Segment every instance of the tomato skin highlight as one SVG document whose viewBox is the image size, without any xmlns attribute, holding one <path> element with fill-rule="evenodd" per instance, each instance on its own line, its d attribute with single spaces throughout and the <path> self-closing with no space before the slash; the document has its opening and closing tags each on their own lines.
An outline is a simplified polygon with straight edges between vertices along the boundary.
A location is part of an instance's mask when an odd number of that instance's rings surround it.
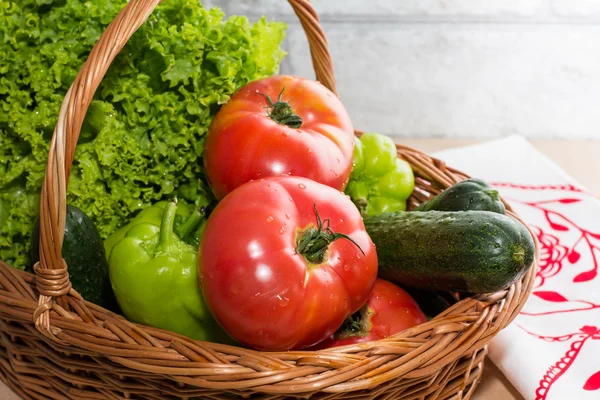
<svg viewBox="0 0 600 400">
<path fill-rule="evenodd" d="M 354 131 L 349 115 L 338 97 L 318 82 L 293 76 L 278 75 L 252 82 L 239 89 L 216 115 L 212 122 L 206 139 L 204 155 L 204 167 L 208 181 L 215 196 L 220 199 L 237 187 L 249 181 L 268 177 L 289 175 L 305 177 L 342 191 L 347 185 L 351 172 L 354 147 Z M 275 103 L 281 93 L 281 100 L 288 103 L 292 112 L 301 118 L 301 126 L 296 128 L 278 123 L 269 116 L 272 110 L 266 96 Z"/>
<path fill-rule="evenodd" d="M 426 317 L 415 300 L 403 289 L 388 281 L 377 278 L 373 290 L 366 304 L 360 311 L 360 320 L 352 324 L 345 323 L 335 334 L 311 348 L 315 350 L 366 342 L 379 340 L 428 321 Z M 352 325 L 357 329 L 344 329 Z"/>
<path fill-rule="evenodd" d="M 299 349 L 313 345 L 332 335 L 349 315 L 355 312 L 365 303 L 371 292 L 377 275 L 377 257 L 373 243 L 366 232 L 359 212 L 349 198 L 339 191 L 305 178 L 295 177 L 273 177 L 247 183 L 234 190 L 219 203 L 208 219 L 199 249 L 199 277 L 204 296 L 211 311 L 219 323 L 231 337 L 244 344 L 260 350 L 276 350 Z M 324 225 L 329 221 L 331 230 L 349 236 L 352 240 L 341 238 L 330 243 L 324 259 L 321 263 L 312 263 L 296 251 L 298 238 L 309 228 L 318 226 L 315 206 Z"/>
</svg>

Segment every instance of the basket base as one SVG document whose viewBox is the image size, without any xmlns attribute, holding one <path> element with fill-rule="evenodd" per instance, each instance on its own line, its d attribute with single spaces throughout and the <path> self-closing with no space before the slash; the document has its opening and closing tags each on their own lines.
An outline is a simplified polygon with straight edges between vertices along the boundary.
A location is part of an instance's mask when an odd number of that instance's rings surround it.
<svg viewBox="0 0 600 400">
<path fill-rule="evenodd" d="M 19 396 L 24 399 L 180 399 L 222 399 L 243 398 L 264 400 L 289 399 L 294 397 L 263 394 L 250 394 L 246 397 L 243 392 L 215 391 L 189 386 L 174 388 L 160 385 L 161 378 L 149 379 L 145 376 L 124 378 L 108 367 L 109 361 L 98 357 L 61 351 L 45 341 L 32 326 L 1 314 L 0 321 L 0 379 Z M 487 346 L 467 356 L 463 357 L 435 372 L 415 370 L 404 376 L 385 383 L 373 389 L 346 393 L 327 393 L 319 392 L 295 397 L 306 399 L 382 399 L 389 400 L 433 399 L 464 400 L 471 398 L 480 380 L 487 351 Z"/>
</svg>

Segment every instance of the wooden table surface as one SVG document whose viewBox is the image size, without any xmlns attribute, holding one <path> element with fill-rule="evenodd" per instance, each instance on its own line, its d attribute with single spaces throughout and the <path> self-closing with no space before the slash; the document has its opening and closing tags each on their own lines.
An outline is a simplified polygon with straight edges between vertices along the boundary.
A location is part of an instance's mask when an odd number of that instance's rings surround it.
<svg viewBox="0 0 600 400">
<path fill-rule="evenodd" d="M 533 145 L 552 159 L 569 174 L 594 193 L 600 194 L 600 180 L 595 176 L 597 171 L 600 171 L 600 140 L 594 141 L 532 140 Z M 487 358 L 482 380 L 472 399 L 477 400 L 524 400 L 521 396 L 502 373 Z M 481 140 L 447 139 L 397 139 L 403 144 L 420 150 L 424 152 L 429 153 L 453 147 L 462 146 L 481 142 Z M 19 400 L 19 398 L 0 381 L 0 400 Z"/>
</svg>

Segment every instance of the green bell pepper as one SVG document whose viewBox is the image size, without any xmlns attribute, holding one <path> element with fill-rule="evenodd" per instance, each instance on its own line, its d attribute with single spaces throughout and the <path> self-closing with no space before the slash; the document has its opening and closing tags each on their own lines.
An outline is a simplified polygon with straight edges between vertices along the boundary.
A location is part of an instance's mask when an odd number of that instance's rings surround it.
<svg viewBox="0 0 600 400">
<path fill-rule="evenodd" d="M 364 133 L 360 139 L 356 138 L 353 159 L 353 168 L 349 182 L 346 188 L 346 192 L 357 206 L 363 216 L 377 215 L 385 212 L 402 211 L 406 210 L 406 203 L 414 189 L 414 174 L 409 164 L 397 157 L 396 147 L 392 139 L 387 136 L 375 133 Z"/>
<path fill-rule="evenodd" d="M 177 210 L 174 223 L 175 231 L 182 240 L 189 244 L 191 244 L 198 248 L 199 243 L 202 232 L 206 223 L 205 213 L 203 208 L 193 210 L 193 207 L 182 201 L 177 201 Z M 115 232 L 104 241 L 105 252 L 108 257 L 115 244 L 121 241 L 132 227 L 139 224 L 150 223 L 160 226 L 165 206 L 170 202 L 166 201 L 160 201 L 142 210 L 126 225 L 122 227 Z"/>
<path fill-rule="evenodd" d="M 173 231 L 175 217 L 178 209 L 174 202 L 166 202 L 163 206 L 161 221 L 157 224 L 150 216 L 158 209 L 146 214 L 134 223 L 128 225 L 126 230 L 119 233 L 119 240 L 110 239 L 114 243 L 108 256 L 110 281 L 117 300 L 124 314 L 130 321 L 168 330 L 199 340 L 218 342 L 229 342 L 228 336 L 218 325 L 205 303 L 198 281 L 198 263 L 197 248 L 182 241 Z"/>
</svg>

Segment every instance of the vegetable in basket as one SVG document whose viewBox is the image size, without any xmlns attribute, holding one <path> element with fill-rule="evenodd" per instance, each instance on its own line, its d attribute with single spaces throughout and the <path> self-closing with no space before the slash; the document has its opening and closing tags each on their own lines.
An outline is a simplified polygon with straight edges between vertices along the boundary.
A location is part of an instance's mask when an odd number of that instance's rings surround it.
<svg viewBox="0 0 600 400">
<path fill-rule="evenodd" d="M 176 205 L 177 209 L 174 224 L 174 230 L 181 240 L 198 248 L 201 235 L 206 221 L 204 213 L 204 208 L 194 209 L 190 205 L 183 201 L 179 200 Z M 126 225 L 122 227 L 115 232 L 104 241 L 104 247 L 106 255 L 108 256 L 115 244 L 121 241 L 132 227 L 139 224 L 149 223 L 160 226 L 166 205 L 171 201 L 160 201 L 142 210 Z"/>
<path fill-rule="evenodd" d="M 434 210 L 441 211 L 467 211 L 472 210 L 489 211 L 504 214 L 506 210 L 498 192 L 481 179 L 471 178 L 466 180 L 456 183 L 430 199 L 416 207 L 413 211 L 430 211 Z"/>
<path fill-rule="evenodd" d="M 217 114 L 211 124 L 206 141 L 204 162 L 208 181 L 216 197 L 220 199 L 237 187 L 251 180 L 275 176 L 291 175 L 304 177 L 343 191 L 350 176 L 352 160 L 354 131 L 348 114 L 339 98 L 319 82 L 292 76 L 274 76 L 249 83 L 241 88 Z"/>
<path fill-rule="evenodd" d="M 347 317 L 361 308 L 370 295 L 377 273 L 377 255 L 372 242 L 365 230 L 360 213 L 347 196 L 337 190 L 305 178 L 295 177 L 273 177 L 243 184 L 225 197 L 216 207 L 208 219 L 199 250 L 199 264 L 200 278 L 205 298 L 216 319 L 233 338 L 251 347 L 266 350 L 281 350 L 305 348 L 324 340 L 335 332 Z"/>
<path fill-rule="evenodd" d="M 522 224 L 512 217 L 487 211 L 459 211 L 455 212 L 433 211 L 423 212 L 422 211 L 386 213 L 364 219 L 366 229 L 376 246 L 379 260 L 379 277 L 395 283 L 425 289 L 479 293 L 496 292 L 509 286 L 523 275 L 532 264 L 534 257 L 534 242 L 528 230 Z"/>
<path fill-rule="evenodd" d="M 116 302 L 110 286 L 108 271 L 108 266 L 102 241 L 99 233 L 93 221 L 82 211 L 71 204 L 67 204 L 65 226 L 62 250 L 62 255 L 68 267 L 69 277 L 73 288 L 86 300 L 117 312 Z M 35 226 L 32 236 L 31 257 L 33 265 L 40 260 L 39 248 L 40 232 L 39 220 Z M 32 272 L 33 268 L 27 268 Z"/>
<path fill-rule="evenodd" d="M 387 136 L 375 133 L 364 133 L 359 139 L 355 139 L 355 143 L 352 173 L 346 191 L 364 216 L 375 215 L 385 212 L 400 211 L 406 210 L 406 203 L 414 189 L 414 174 L 409 164 L 397 157 L 396 147 L 392 139 Z"/>
<path fill-rule="evenodd" d="M 162 218 L 159 224 L 151 220 L 141 221 L 128 227 L 122 238 L 113 245 L 108 256 L 110 281 L 119 304 L 124 314 L 130 321 L 168 330 L 199 340 L 221 342 L 228 339 L 226 334 L 220 329 L 205 304 L 201 290 L 198 285 L 198 258 L 196 248 L 180 240 L 173 230 L 177 207 L 174 202 L 167 202 L 163 209 Z"/>
<path fill-rule="evenodd" d="M 330 337 L 313 347 L 314 350 L 365 342 L 379 340 L 420 324 L 426 322 L 427 318 L 415 300 L 403 289 L 383 279 L 377 279 L 372 292 L 366 304 L 346 319 L 341 327 Z"/>
<path fill-rule="evenodd" d="M 433 290 L 419 289 L 410 286 L 402 285 L 402 288 L 416 301 L 420 308 L 429 320 L 434 318 L 456 303 L 460 297 L 457 292 L 437 291 Z"/>
<path fill-rule="evenodd" d="M 213 201 L 202 167 L 203 144 L 210 122 L 219 109 L 238 88 L 251 81 L 276 73 L 284 54 L 280 46 L 284 36 L 285 24 L 262 19 L 251 25 L 246 17 L 232 16 L 225 20 L 223 12 L 217 8 L 205 10 L 198 0 L 169 0 L 161 3 L 129 41 L 113 62 L 96 93 L 84 121 L 71 172 L 67 202 L 81 209 L 94 221 L 103 239 L 122 226 L 141 209 L 166 198 L 177 197 L 201 207 Z M 39 213 L 39 197 L 47 161 L 49 144 L 65 94 L 101 34 L 128 1 L 124 0 L 83 1 L 79 0 L 20 0 L 0 2 L 0 163 L 0 259 L 21 270 L 30 263 L 31 233 Z"/>
</svg>

